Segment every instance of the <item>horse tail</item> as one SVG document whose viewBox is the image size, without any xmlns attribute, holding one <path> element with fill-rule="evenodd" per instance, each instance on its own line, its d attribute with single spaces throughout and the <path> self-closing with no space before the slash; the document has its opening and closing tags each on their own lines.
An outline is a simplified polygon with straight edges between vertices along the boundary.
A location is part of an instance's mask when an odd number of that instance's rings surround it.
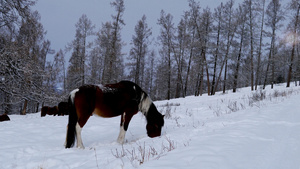
<svg viewBox="0 0 300 169">
<path fill-rule="evenodd" d="M 75 139 L 76 135 L 76 124 L 78 120 L 78 115 L 77 117 L 76 109 L 74 103 L 74 96 L 73 98 L 70 94 L 68 102 L 69 106 L 69 120 L 68 124 L 67 131 L 66 143 L 65 148 L 70 148 L 74 146 Z"/>
</svg>

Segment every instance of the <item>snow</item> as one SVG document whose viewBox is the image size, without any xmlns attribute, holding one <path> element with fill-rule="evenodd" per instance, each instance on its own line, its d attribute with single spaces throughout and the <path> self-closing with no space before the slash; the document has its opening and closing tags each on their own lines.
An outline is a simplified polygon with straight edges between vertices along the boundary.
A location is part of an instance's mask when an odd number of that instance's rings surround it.
<svg viewBox="0 0 300 169">
<path fill-rule="evenodd" d="M 254 168 L 273 169 L 281 168 L 300 169 L 300 103 L 300 87 L 285 88 L 284 84 L 275 86 L 273 90 L 268 88 L 265 93 L 260 91 L 252 92 L 248 88 L 239 89 L 237 93 L 229 92 L 225 94 L 218 93 L 214 96 L 204 95 L 200 97 L 188 96 L 190 97 L 155 102 L 158 109 L 167 116 L 161 137 L 150 139 L 145 132 L 146 121 L 142 113 L 134 116 L 129 126 L 124 145 L 120 145 L 116 141 L 119 131 L 119 125 L 120 117 L 112 118 L 104 118 L 92 116 L 82 130 L 82 137 L 85 150 L 74 148 L 68 149 L 64 148 L 67 120 L 68 116 L 52 116 L 40 117 L 40 113 L 24 115 L 10 115 L 11 121 L 0 122 L 0 169 L 14 168 L 19 169 L 63 169 L 67 168 L 116 169 L 126 168 L 157 169 L 191 168 L 204 169 L 250 169 Z M 253 95 L 263 93 L 264 100 L 254 100 Z"/>
</svg>

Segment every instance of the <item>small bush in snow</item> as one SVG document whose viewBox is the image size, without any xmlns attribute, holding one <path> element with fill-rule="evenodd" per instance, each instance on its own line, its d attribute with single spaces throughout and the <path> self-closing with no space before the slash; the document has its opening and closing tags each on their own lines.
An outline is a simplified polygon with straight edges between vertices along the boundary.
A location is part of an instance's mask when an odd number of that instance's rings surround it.
<svg viewBox="0 0 300 169">
<path fill-rule="evenodd" d="M 228 108 L 231 112 L 235 112 L 239 110 L 240 110 L 238 105 L 237 102 L 238 101 L 231 101 L 233 102 L 230 101 L 227 107 L 228 107 Z"/>
<path fill-rule="evenodd" d="M 159 111 L 163 114 L 164 114 L 166 119 L 171 119 L 172 117 L 172 116 L 171 112 L 176 110 L 176 107 L 174 106 L 180 106 L 180 103 L 172 103 L 166 102 L 168 103 L 159 106 L 159 107 L 163 107 L 164 108 Z M 172 108 L 172 107 L 174 107 L 173 111 Z"/>
<path fill-rule="evenodd" d="M 219 106 L 220 105 L 212 106 L 210 104 L 209 109 L 213 110 L 213 114 L 217 116 L 220 116 L 222 113 L 221 107 Z"/>
<path fill-rule="evenodd" d="M 281 91 L 275 90 L 273 94 L 273 97 L 277 98 L 278 97 L 287 97 L 285 96 L 290 95 L 294 92 L 290 91 L 288 93 L 285 91 Z"/>
<path fill-rule="evenodd" d="M 166 136 L 167 144 L 167 145 L 162 144 L 163 152 L 169 152 L 175 149 L 176 147 L 175 142 L 174 141 L 167 137 Z"/>
<path fill-rule="evenodd" d="M 137 146 L 130 149 L 125 149 L 123 145 L 121 150 L 117 149 L 114 151 L 111 150 L 112 155 L 117 158 L 123 160 L 124 157 L 128 159 L 134 167 L 138 167 L 136 166 L 141 165 L 151 159 L 158 159 L 166 153 L 171 151 L 175 149 L 176 147 L 176 145 L 174 141 L 167 137 L 166 138 L 166 144 L 163 142 L 161 146 L 161 150 L 160 151 L 156 148 L 152 146 L 146 146 L 145 141 L 144 144 L 136 143 Z"/>
<path fill-rule="evenodd" d="M 260 91 L 258 91 L 254 93 L 252 93 L 252 97 L 249 99 L 251 99 L 255 102 L 263 100 L 266 98 L 266 91 L 258 90 Z"/>
<path fill-rule="evenodd" d="M 253 93 L 252 94 L 249 98 L 249 106 L 253 107 L 252 106 L 255 104 L 253 103 L 257 103 L 265 99 L 266 99 L 266 91 L 260 90 L 258 91 L 257 91 Z"/>
</svg>

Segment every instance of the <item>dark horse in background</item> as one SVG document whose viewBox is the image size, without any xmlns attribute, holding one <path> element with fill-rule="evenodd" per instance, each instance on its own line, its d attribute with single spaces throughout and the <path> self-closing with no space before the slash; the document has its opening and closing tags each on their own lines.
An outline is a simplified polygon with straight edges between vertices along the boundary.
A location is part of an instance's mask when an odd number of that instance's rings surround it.
<svg viewBox="0 0 300 169">
<path fill-rule="evenodd" d="M 68 121 L 66 140 L 65 147 L 69 148 L 73 146 L 75 141 L 75 136 L 77 139 L 77 148 L 84 148 L 81 136 L 81 130 L 89 118 L 93 113 L 103 117 L 113 117 L 121 115 L 120 132 L 117 141 L 122 144 L 124 142 L 125 134 L 128 128 L 129 123 L 132 117 L 139 111 L 143 113 L 147 119 L 147 123 L 146 127 L 148 136 L 152 138 L 161 135 L 161 130 L 164 124 L 163 115 L 159 113 L 149 96 L 135 83 L 128 81 L 122 81 L 115 84 L 108 84 L 104 86 L 100 85 L 86 85 L 72 91 L 69 97 L 69 123 Z"/>
<path fill-rule="evenodd" d="M 41 110 L 41 117 L 43 117 L 47 115 L 51 115 L 55 116 L 58 115 L 59 111 L 57 106 L 51 107 L 47 106 L 43 106 Z"/>
<path fill-rule="evenodd" d="M 10 121 L 10 119 L 8 115 L 6 114 L 2 114 L 4 115 L 0 115 L 0 122 L 5 121 Z"/>
<path fill-rule="evenodd" d="M 51 115 L 56 116 L 56 115 L 61 116 L 68 115 L 69 113 L 69 106 L 68 102 L 60 102 L 58 105 L 58 106 L 51 107 L 47 106 L 43 106 L 41 110 L 41 117 L 43 117 L 47 115 Z"/>
<path fill-rule="evenodd" d="M 58 115 L 61 116 L 68 115 L 69 113 L 69 107 L 68 102 L 60 102 L 58 105 Z"/>
</svg>

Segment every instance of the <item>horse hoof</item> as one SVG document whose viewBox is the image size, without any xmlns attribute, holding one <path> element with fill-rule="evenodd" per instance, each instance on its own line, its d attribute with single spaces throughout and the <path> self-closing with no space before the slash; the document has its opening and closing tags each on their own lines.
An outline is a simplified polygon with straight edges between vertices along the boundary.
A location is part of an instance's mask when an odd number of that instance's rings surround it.
<svg viewBox="0 0 300 169">
<path fill-rule="evenodd" d="M 85 149 L 85 147 L 83 146 L 77 146 L 78 149 Z"/>
<path fill-rule="evenodd" d="M 118 138 L 117 143 L 122 144 L 124 144 L 124 141 L 123 140 L 119 140 Z"/>
</svg>

